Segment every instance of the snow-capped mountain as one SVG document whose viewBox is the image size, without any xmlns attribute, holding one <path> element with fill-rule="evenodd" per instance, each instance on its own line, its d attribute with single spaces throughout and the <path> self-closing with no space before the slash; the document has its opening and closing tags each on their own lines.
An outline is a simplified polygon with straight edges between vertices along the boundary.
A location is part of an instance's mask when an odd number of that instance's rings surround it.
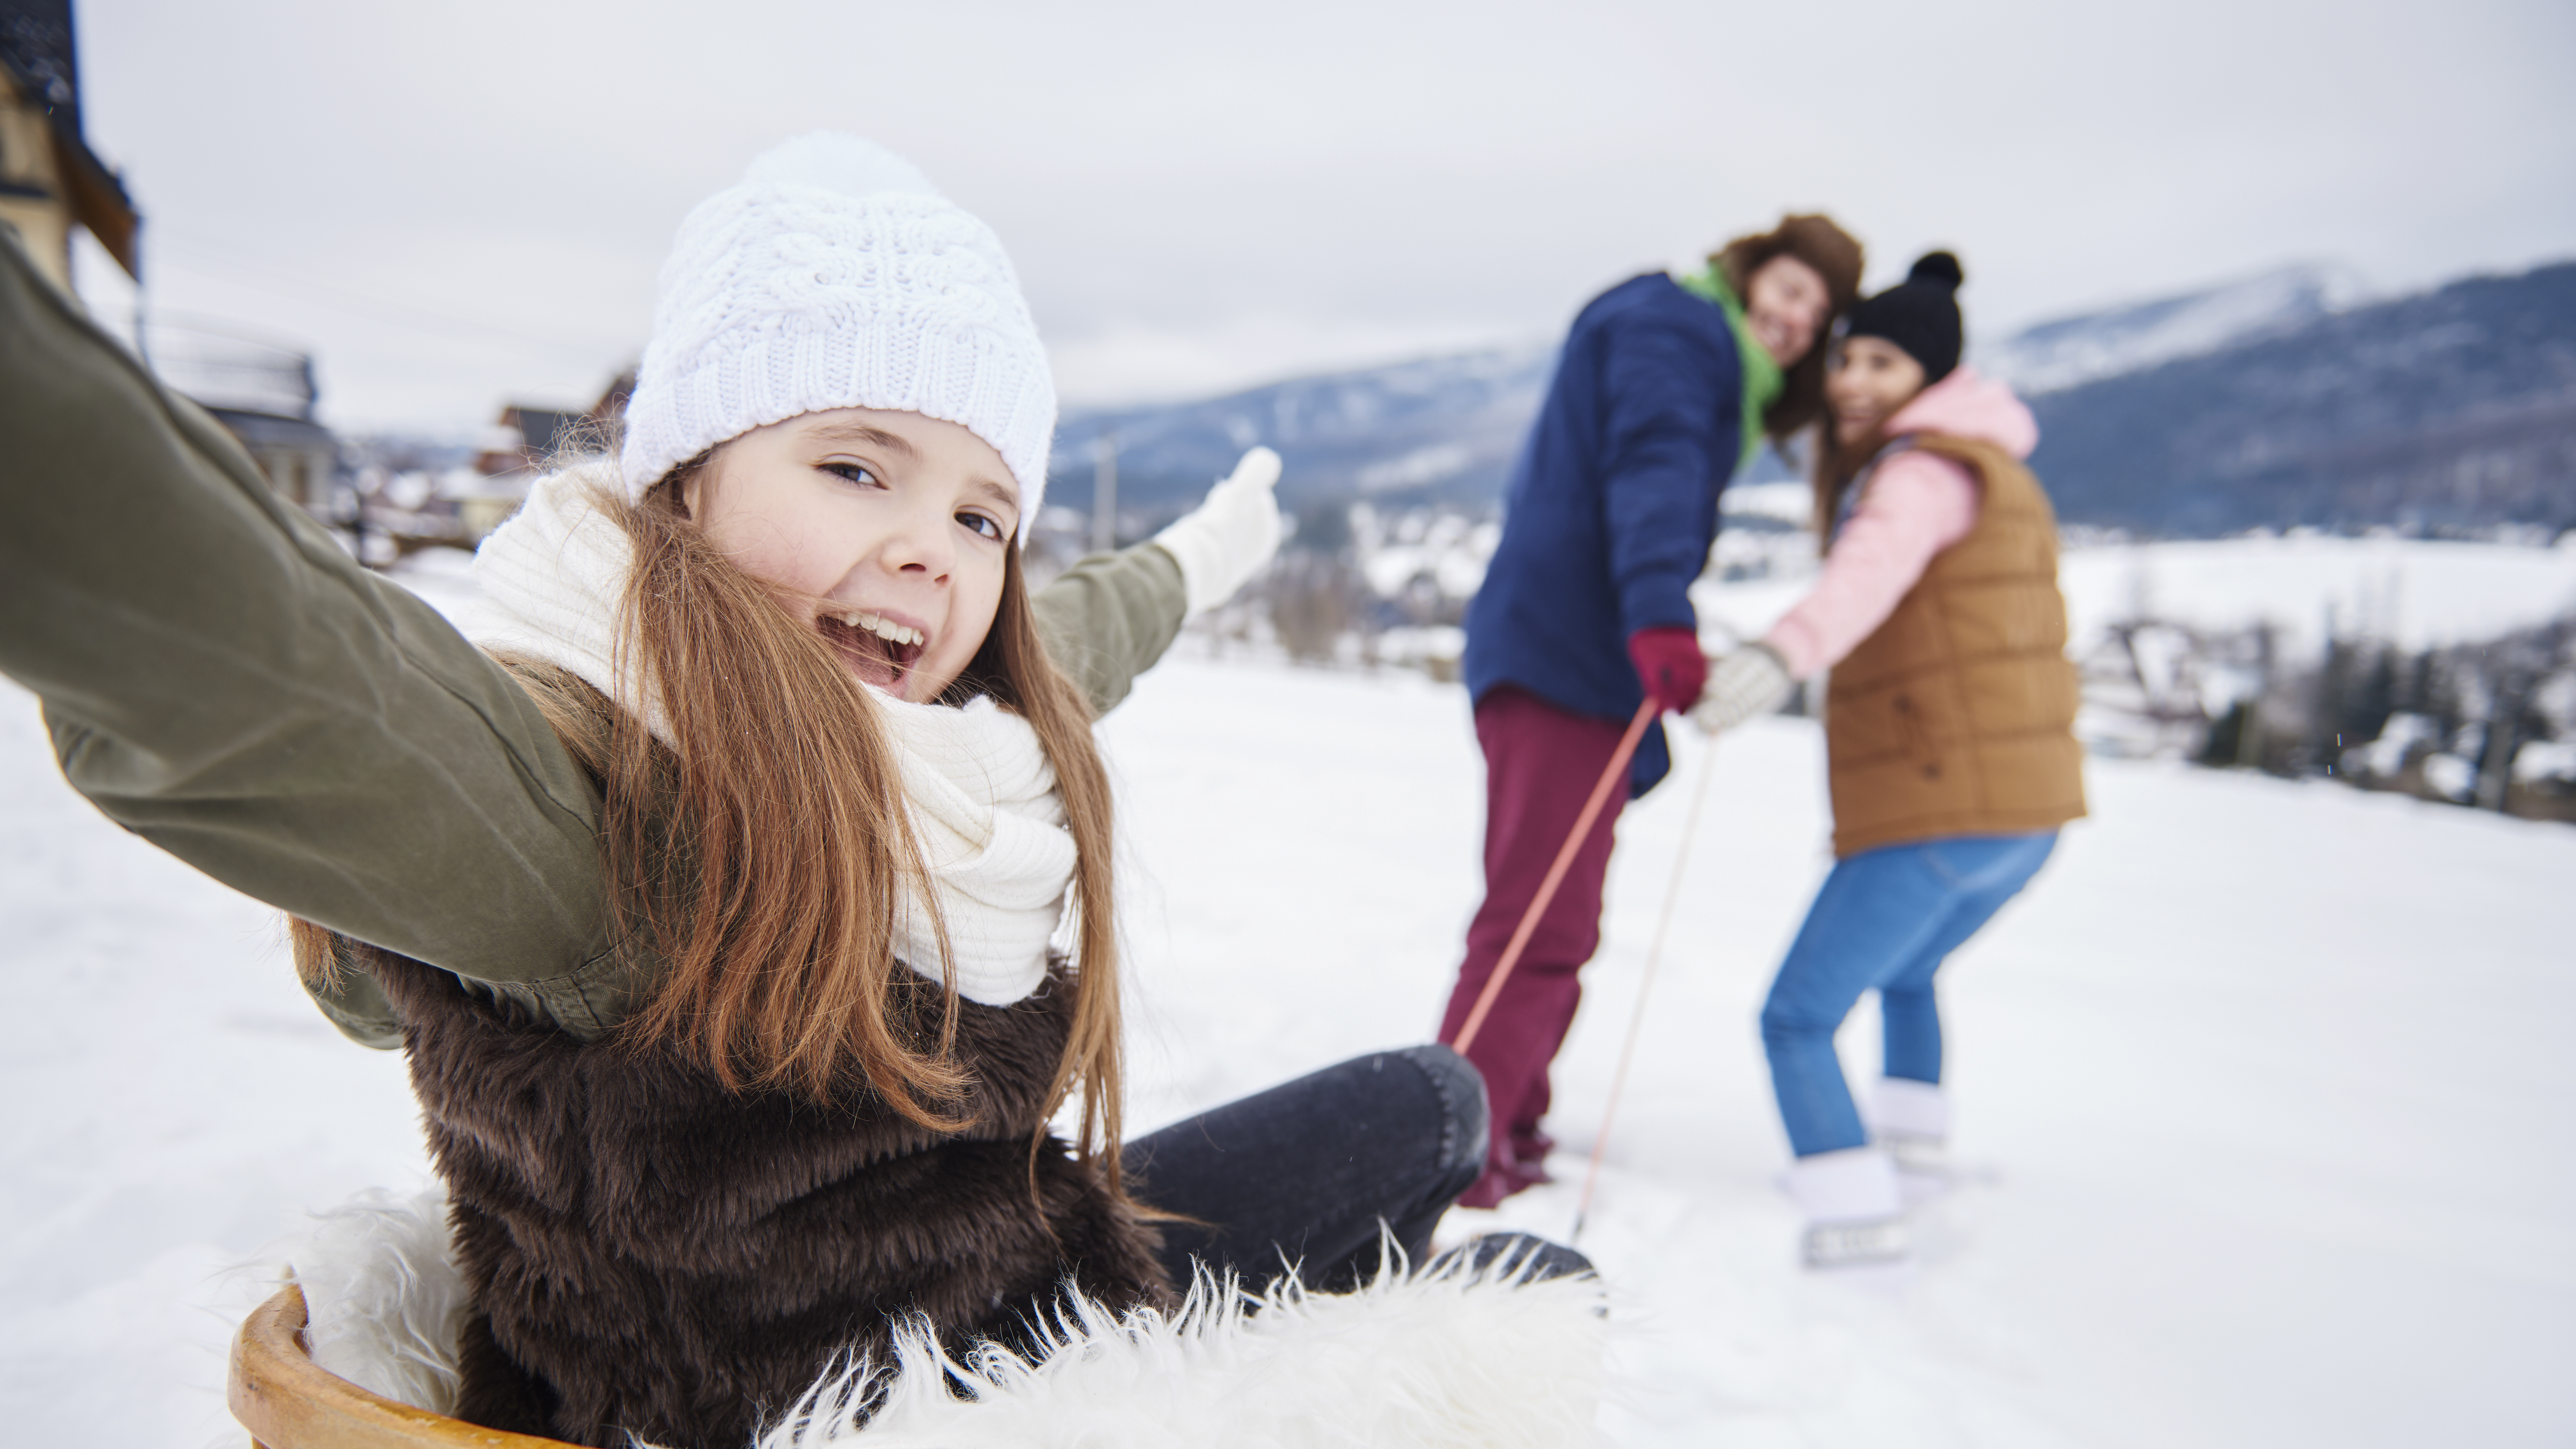
<svg viewBox="0 0 2576 1449">
<path fill-rule="evenodd" d="M 2036 464 L 2068 522 L 2104 524 L 2158 536 L 2209 537 L 2260 527 L 2375 528 L 2453 535 L 2576 527 L 2576 262 L 2472 279 L 2412 296 L 2363 303 L 2348 271 L 2304 265 L 2178 297 L 2040 324 L 1977 352 L 1978 360 L 2032 395 L 2044 438 Z M 1402 507 L 1435 504 L 1485 511 L 1497 503 L 1555 360 L 1551 344 L 1297 379 L 1201 402 L 1071 414 L 1058 432 L 1053 497 L 1073 510 L 1090 506 L 1096 438 L 1115 432 L 1125 534 L 1177 513 L 1253 443 L 1270 443 L 1287 458 L 1282 498 L 1301 511 L 1364 498 Z M 1792 479 L 1767 453 L 1738 486 Z"/>
<path fill-rule="evenodd" d="M 2065 518 L 2169 536 L 2211 537 L 2257 528 L 2313 527 L 2334 530 L 2386 526 L 2410 533 L 2473 537 L 2504 529 L 2576 529 L 2576 262 L 2509 276 L 2469 278 L 2438 289 L 2274 327 L 2217 350 L 2044 393 L 2033 399 L 2042 439 L 2033 461 Z"/>
<path fill-rule="evenodd" d="M 1072 506 L 1088 507 L 1100 439 L 1115 436 L 1121 511 L 1171 512 L 1193 499 L 1253 443 L 1267 443 L 1294 461 L 1281 487 L 1290 502 L 1392 494 L 1489 499 L 1496 496 L 1542 394 L 1556 355 L 1553 343 L 1484 351 L 1281 382 L 1206 401 L 1069 414 L 1057 430 L 1051 494 Z"/>
<path fill-rule="evenodd" d="M 1971 359 L 1982 371 L 2007 379 L 2025 395 L 2048 392 L 2288 332 L 2362 302 L 2367 292 L 2358 274 L 2337 265 L 2312 263 L 2291 266 L 2196 292 L 2044 322 L 1993 343 L 1972 348 Z"/>
</svg>

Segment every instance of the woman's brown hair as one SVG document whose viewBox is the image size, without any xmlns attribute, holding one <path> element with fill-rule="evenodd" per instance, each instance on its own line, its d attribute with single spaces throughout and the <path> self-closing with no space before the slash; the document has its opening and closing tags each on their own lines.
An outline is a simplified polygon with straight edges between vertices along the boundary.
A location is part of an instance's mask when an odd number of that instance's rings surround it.
<svg viewBox="0 0 2576 1449">
<path fill-rule="evenodd" d="M 1768 262 L 1782 255 L 1794 256 L 1816 270 L 1827 286 L 1830 302 L 1808 353 L 1785 372 L 1783 393 L 1762 418 L 1763 429 L 1775 445 L 1785 446 L 1799 431 L 1822 417 L 1825 356 L 1834 321 L 1856 301 L 1865 263 L 1862 245 L 1822 214 L 1792 214 L 1770 231 L 1733 238 L 1709 258 L 1737 299 L 1749 301 L 1750 279 Z"/>
</svg>

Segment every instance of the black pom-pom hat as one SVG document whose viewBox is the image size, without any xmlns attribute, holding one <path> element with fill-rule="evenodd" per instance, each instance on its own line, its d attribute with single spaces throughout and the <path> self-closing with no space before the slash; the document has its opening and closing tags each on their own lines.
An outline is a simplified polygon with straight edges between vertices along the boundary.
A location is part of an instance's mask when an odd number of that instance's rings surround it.
<svg viewBox="0 0 2576 1449">
<path fill-rule="evenodd" d="M 1955 292 L 1964 280 L 1964 269 L 1955 255 L 1945 249 L 1927 253 L 1914 263 L 1905 282 L 1855 304 L 1848 315 L 1845 337 L 1871 336 L 1882 338 L 1903 350 L 1923 367 L 1926 387 L 1954 372 L 1963 350 L 1963 328 Z"/>
</svg>

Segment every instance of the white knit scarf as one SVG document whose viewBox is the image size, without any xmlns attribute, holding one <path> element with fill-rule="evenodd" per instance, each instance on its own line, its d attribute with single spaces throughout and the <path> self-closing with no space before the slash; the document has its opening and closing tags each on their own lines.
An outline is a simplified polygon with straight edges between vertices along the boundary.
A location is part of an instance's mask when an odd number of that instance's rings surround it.
<svg viewBox="0 0 2576 1449">
<path fill-rule="evenodd" d="M 1045 978 L 1049 941 L 1061 921 L 1077 855 L 1050 766 L 1029 722 L 980 696 L 961 708 L 910 703 L 873 689 L 871 698 L 897 757 L 915 831 L 948 935 L 949 958 L 960 994 L 979 1003 L 1004 1005 L 1032 995 Z M 630 671 L 617 670 L 615 627 L 634 552 L 624 529 L 594 505 L 592 487 L 617 488 L 613 464 L 549 474 L 534 485 L 525 506 L 483 542 L 474 569 L 485 599 L 465 630 L 477 645 L 542 660 L 570 671 L 640 718 L 665 745 L 673 743 L 666 713 Z M 923 977 L 940 980 L 938 940 L 929 915 L 909 886 L 895 925 L 899 958 Z"/>
</svg>

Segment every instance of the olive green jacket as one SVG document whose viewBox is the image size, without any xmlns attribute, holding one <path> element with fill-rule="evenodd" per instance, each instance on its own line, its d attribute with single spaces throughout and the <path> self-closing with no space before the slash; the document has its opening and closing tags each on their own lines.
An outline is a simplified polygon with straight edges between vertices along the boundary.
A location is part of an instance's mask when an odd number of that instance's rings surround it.
<svg viewBox="0 0 2576 1449">
<path fill-rule="evenodd" d="M 427 962 L 526 1002 L 579 1037 L 597 1036 L 630 1011 L 650 971 L 611 952 L 612 911 L 596 838 L 598 794 L 512 677 L 412 594 L 358 566 L 312 519 L 275 496 L 240 445 L 202 410 L 165 389 L 36 271 L 9 228 L 0 227 L 0 670 L 40 695 L 65 777 L 107 816 L 229 886 L 336 932 Z M 1173 556 L 1152 544 L 1087 559 L 1034 597 L 1049 649 L 1104 711 L 1170 646 L 1185 613 L 1185 589 Z M 396 1046 L 392 1013 L 363 976 L 321 1005 L 343 1031 L 372 1045 Z"/>
</svg>

